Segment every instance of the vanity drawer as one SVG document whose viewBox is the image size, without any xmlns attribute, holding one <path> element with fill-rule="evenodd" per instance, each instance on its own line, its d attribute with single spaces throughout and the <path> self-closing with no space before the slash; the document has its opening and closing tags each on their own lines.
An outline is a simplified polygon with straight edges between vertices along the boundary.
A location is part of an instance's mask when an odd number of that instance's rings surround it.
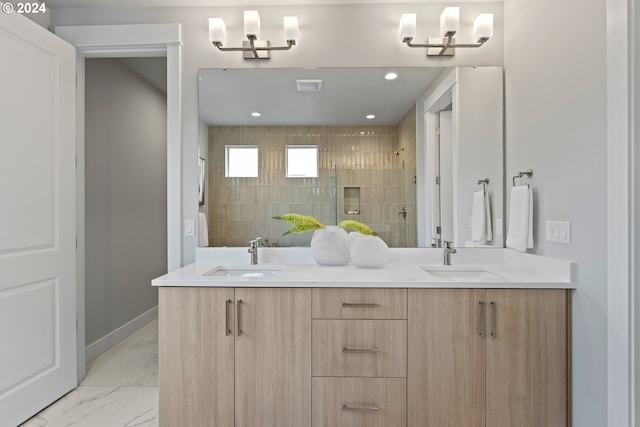
<svg viewBox="0 0 640 427">
<path fill-rule="evenodd" d="M 313 320 L 312 335 L 312 376 L 396 377 L 406 377 L 407 335 L 407 325 L 406 320 Z"/>
<path fill-rule="evenodd" d="M 314 288 L 312 294 L 312 318 L 329 319 L 407 319 L 407 289 L 371 289 L 349 288 Z"/>
<path fill-rule="evenodd" d="M 312 427 L 393 427 L 406 426 L 406 379 L 402 378 L 313 378 L 312 393 Z"/>
</svg>

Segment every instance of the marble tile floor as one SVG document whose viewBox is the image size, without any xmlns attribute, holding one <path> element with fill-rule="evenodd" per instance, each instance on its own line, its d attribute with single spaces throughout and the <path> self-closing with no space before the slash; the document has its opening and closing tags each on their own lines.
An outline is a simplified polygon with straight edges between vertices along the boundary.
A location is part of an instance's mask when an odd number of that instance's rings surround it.
<svg viewBox="0 0 640 427">
<path fill-rule="evenodd" d="M 158 420 L 158 326 L 157 321 L 153 321 L 88 364 L 85 379 L 79 386 L 24 423 L 19 427 L 154 427 L 159 425 Z"/>
</svg>

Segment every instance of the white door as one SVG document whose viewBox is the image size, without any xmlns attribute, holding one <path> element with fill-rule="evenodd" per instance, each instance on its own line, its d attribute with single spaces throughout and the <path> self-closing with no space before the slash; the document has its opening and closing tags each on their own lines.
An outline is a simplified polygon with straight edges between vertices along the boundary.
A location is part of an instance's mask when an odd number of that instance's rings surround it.
<svg viewBox="0 0 640 427">
<path fill-rule="evenodd" d="M 75 48 L 22 16 L 0 12 L 0 426 L 14 426 L 31 416 L 76 386 L 76 297 L 75 134 Z"/>
</svg>

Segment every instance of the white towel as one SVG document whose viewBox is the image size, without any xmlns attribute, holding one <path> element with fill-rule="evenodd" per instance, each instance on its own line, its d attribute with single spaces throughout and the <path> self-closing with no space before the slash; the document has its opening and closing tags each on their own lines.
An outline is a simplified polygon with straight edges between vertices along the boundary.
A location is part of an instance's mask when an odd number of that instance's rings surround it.
<svg viewBox="0 0 640 427">
<path fill-rule="evenodd" d="M 522 252 L 534 247 L 533 232 L 533 194 L 532 189 L 528 186 L 517 186 L 512 188 L 511 192 L 509 225 L 506 246 Z"/>
<path fill-rule="evenodd" d="M 472 226 L 471 235 L 472 241 L 479 242 L 486 242 L 492 240 L 492 234 L 491 211 L 488 193 L 485 190 L 475 191 L 473 195 L 472 214 Z"/>
<path fill-rule="evenodd" d="M 206 214 L 202 212 L 199 212 L 198 219 L 198 245 L 201 247 L 208 247 L 209 245 L 208 229 L 207 220 Z"/>
</svg>

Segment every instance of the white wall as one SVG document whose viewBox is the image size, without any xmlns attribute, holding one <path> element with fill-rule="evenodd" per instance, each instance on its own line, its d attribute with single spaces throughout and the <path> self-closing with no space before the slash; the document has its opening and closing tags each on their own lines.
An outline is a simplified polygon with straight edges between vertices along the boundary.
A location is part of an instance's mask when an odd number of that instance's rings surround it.
<svg viewBox="0 0 640 427">
<path fill-rule="evenodd" d="M 157 305 L 157 290 L 149 285 L 151 279 L 165 273 L 167 262 L 166 205 L 166 96 L 115 59 L 87 59 L 85 64 L 86 72 L 85 184 L 86 228 L 86 278 L 85 283 L 86 343 L 91 344 L 149 310 Z"/>
<path fill-rule="evenodd" d="M 262 68 L 333 67 L 430 67 L 474 65 L 502 65 L 503 59 L 502 14 L 503 2 L 476 2 L 466 4 L 461 12 L 462 28 L 459 35 L 459 40 L 470 40 L 473 20 L 480 12 L 494 13 L 494 37 L 482 49 L 459 51 L 454 58 L 427 58 L 423 49 L 411 49 L 400 43 L 398 32 L 398 22 L 402 13 L 413 12 L 418 14 L 418 40 L 437 34 L 443 4 L 434 3 L 420 4 L 401 4 L 297 6 L 270 6 L 260 7 L 262 35 L 276 43 L 282 42 L 282 20 L 284 15 L 297 15 L 300 23 L 300 40 L 298 45 L 288 52 L 274 52 L 270 61 L 246 62 L 238 52 L 218 52 L 208 40 L 208 18 L 217 16 L 225 19 L 229 45 L 237 45 L 241 41 L 243 7 L 144 8 L 64 9 L 51 10 L 51 26 L 77 25 L 164 23 L 177 22 L 182 23 L 183 167 L 183 219 L 196 219 L 198 210 L 197 197 L 197 149 L 199 137 L 197 71 L 201 68 Z M 183 264 L 194 262 L 197 237 L 183 237 Z"/>
<path fill-rule="evenodd" d="M 504 183 L 510 178 L 503 176 L 503 115 L 504 111 L 503 100 L 503 69 L 498 67 L 462 67 L 458 69 L 457 100 L 457 108 L 454 103 L 454 115 L 457 111 L 458 131 L 458 144 L 456 148 L 455 193 L 457 197 L 457 210 L 458 246 L 464 246 L 465 242 L 472 240 L 469 225 L 472 209 L 472 193 L 481 188 L 477 183 L 479 179 L 489 178 L 490 182 L 487 186 L 491 202 L 491 213 L 493 233 L 493 240 L 489 243 L 493 246 L 503 247 L 503 236 L 497 234 L 497 219 L 503 218 Z"/>
<path fill-rule="evenodd" d="M 581 427 L 601 427 L 607 425 L 607 263 L 606 168 L 607 127 L 606 94 L 606 23 L 605 0 L 505 0 L 505 41 L 506 175 L 508 180 L 519 171 L 531 168 L 535 172 L 531 181 L 534 188 L 535 220 L 534 224 L 536 245 L 532 253 L 577 261 L 579 268 L 579 285 L 573 300 L 573 425 Z M 571 245 L 546 242 L 544 238 L 544 224 L 546 220 L 571 221 Z M 553 49 L 562 33 L 575 41 L 570 48 Z"/>
</svg>

